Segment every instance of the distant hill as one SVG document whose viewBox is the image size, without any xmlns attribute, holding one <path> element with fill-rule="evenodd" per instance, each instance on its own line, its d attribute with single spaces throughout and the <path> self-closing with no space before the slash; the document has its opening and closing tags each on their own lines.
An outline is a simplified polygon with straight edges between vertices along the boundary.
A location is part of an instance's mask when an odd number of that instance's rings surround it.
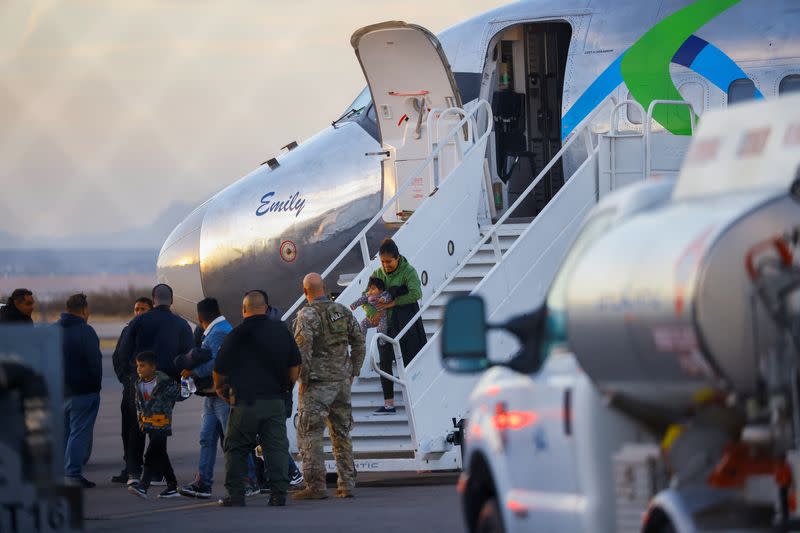
<svg viewBox="0 0 800 533">
<path fill-rule="evenodd" d="M 40 236 L 23 239 L 6 232 L 0 231 L 0 249 L 98 249 L 102 250 L 111 249 L 137 249 L 160 250 L 161 246 L 175 226 L 187 216 L 195 206 L 181 202 L 175 202 L 162 212 L 150 223 L 139 227 L 135 227 L 113 232 L 71 236 L 59 238 Z"/>
<path fill-rule="evenodd" d="M 0 231 L 0 249 L 9 249 L 18 248 L 22 245 L 22 241 L 17 237 L 9 233 L 4 231 Z"/>
</svg>

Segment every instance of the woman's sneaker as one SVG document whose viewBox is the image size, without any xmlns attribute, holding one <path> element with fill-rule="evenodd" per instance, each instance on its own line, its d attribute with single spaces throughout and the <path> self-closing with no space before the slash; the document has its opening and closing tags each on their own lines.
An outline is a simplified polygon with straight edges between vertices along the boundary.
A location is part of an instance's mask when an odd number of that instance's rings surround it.
<svg viewBox="0 0 800 533">
<path fill-rule="evenodd" d="M 175 487 L 169 487 L 169 486 L 161 492 L 157 497 L 163 499 L 174 498 L 179 497 L 180 495 Z"/>
<path fill-rule="evenodd" d="M 144 499 L 148 499 L 147 489 L 143 488 L 140 483 L 137 482 L 127 485 L 127 491 L 131 494 Z"/>
<path fill-rule="evenodd" d="M 384 405 L 373 412 L 374 415 L 391 415 L 396 414 L 396 408 L 392 406 Z"/>
<path fill-rule="evenodd" d="M 212 492 L 211 487 L 200 482 L 194 482 L 194 483 L 180 487 L 177 492 L 184 496 L 205 499 L 210 499 Z"/>
</svg>

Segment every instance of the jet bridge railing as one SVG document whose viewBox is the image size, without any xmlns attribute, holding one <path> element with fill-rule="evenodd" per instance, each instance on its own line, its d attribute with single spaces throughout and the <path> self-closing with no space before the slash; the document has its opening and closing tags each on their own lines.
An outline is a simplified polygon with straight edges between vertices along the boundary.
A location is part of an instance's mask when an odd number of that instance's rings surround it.
<svg viewBox="0 0 800 533">
<path fill-rule="evenodd" d="M 364 266 L 370 265 L 371 260 L 366 235 L 382 218 L 385 213 L 395 204 L 398 199 L 431 164 L 436 161 L 451 138 L 458 138 L 467 132 L 467 138 L 463 144 L 457 140 L 459 158 L 463 161 L 464 157 L 476 146 L 481 146 L 491 133 L 491 126 L 493 122 L 491 106 L 485 100 L 480 100 L 468 109 L 452 108 L 444 110 L 436 115 L 436 120 L 454 114 L 464 115 L 462 119 L 439 141 L 437 145 L 427 157 L 398 189 L 392 198 L 384 202 L 383 206 L 323 272 L 321 275 L 324 280 L 358 244 L 359 245 Z M 282 321 L 288 320 L 305 301 L 305 296 L 301 295 L 283 316 Z M 486 113 L 485 128 L 477 139 L 473 135 L 479 131 L 477 118 L 480 112 Z"/>
<path fill-rule="evenodd" d="M 460 263 L 446 276 L 444 281 L 420 307 L 420 309 L 401 331 L 394 338 L 378 333 L 373 338 L 368 353 L 376 353 L 378 341 L 382 340 L 392 345 L 399 376 L 395 377 L 380 370 L 374 357 L 370 360 L 373 370 L 381 376 L 403 386 L 406 386 L 406 373 L 419 358 L 412 360 L 406 368 L 403 362 L 400 341 L 455 278 L 478 252 L 484 244 L 492 240 L 495 253 L 496 262 L 493 269 L 503 262 L 514 247 L 502 252 L 500 248 L 498 230 L 511 216 L 538 184 L 573 145 L 581 137 L 587 152 L 587 157 L 574 174 L 582 172 L 588 164 L 592 163 L 598 152 L 598 148 L 594 143 L 590 126 L 592 121 L 603 108 L 604 101 L 576 127 L 575 132 L 550 161 L 531 182 L 518 198 L 472 248 Z M 608 97 L 613 101 L 613 97 Z M 530 230 L 530 225 L 526 231 Z"/>
</svg>

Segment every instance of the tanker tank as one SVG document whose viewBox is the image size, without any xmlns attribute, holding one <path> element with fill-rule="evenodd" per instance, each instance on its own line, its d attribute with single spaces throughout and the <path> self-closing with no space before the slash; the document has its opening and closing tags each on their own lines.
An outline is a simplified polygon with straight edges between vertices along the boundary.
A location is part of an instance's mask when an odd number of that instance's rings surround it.
<svg viewBox="0 0 800 533">
<path fill-rule="evenodd" d="M 776 344 L 778 332 L 763 308 L 758 305 L 745 263 L 750 248 L 770 237 L 785 235 L 800 224 L 800 197 L 798 183 L 800 156 L 800 98 L 791 96 L 766 104 L 749 104 L 703 117 L 670 201 L 661 208 L 640 215 L 614 228 L 583 253 L 568 282 L 566 309 L 568 340 L 582 367 L 603 392 L 620 394 L 655 407 L 674 409 L 690 407 L 697 393 L 710 388 L 744 397 L 757 393 L 762 380 L 767 357 Z"/>
</svg>

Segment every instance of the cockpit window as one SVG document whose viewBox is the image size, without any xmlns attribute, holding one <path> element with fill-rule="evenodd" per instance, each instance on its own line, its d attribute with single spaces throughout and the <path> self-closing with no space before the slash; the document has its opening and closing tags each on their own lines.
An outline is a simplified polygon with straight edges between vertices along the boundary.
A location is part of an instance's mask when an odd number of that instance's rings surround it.
<svg viewBox="0 0 800 533">
<path fill-rule="evenodd" d="M 367 112 L 372 102 L 371 95 L 369 87 L 365 87 L 358 95 L 352 103 L 347 107 L 339 118 L 334 122 L 338 123 L 355 120 L 363 114 Z"/>
</svg>

